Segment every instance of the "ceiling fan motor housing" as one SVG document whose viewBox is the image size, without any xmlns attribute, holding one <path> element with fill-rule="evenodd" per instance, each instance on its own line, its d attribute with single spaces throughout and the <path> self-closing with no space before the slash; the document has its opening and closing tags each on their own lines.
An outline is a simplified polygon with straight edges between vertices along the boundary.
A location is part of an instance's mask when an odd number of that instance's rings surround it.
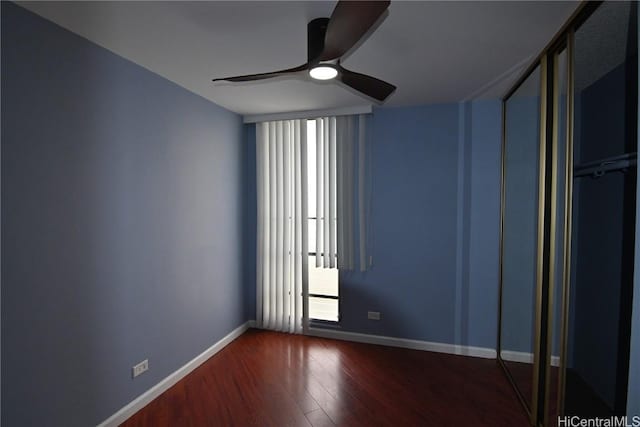
<svg viewBox="0 0 640 427">
<path fill-rule="evenodd" d="M 329 18 L 316 18 L 308 23 L 308 63 L 315 64 L 319 62 L 318 59 L 323 51 L 324 47 L 325 37 Z"/>
</svg>

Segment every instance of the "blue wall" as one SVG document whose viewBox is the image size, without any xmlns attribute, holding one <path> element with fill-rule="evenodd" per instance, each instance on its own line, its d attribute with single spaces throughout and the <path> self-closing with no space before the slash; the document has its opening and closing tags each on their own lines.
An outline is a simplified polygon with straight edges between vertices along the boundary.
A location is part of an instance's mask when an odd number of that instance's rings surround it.
<svg viewBox="0 0 640 427">
<path fill-rule="evenodd" d="M 242 276 L 243 178 L 242 125 L 239 117 L 11 3 L 2 2 L 2 423 L 6 426 L 88 426 L 101 422 L 244 322 Z M 148 357 L 151 369 L 133 381 L 131 366 Z"/>
<path fill-rule="evenodd" d="M 500 156 L 500 104 L 496 101 L 461 105 L 453 104 L 403 108 L 376 108 L 372 118 L 371 140 L 373 153 L 372 204 L 372 245 L 373 267 L 367 272 L 341 272 L 342 329 L 350 331 L 430 341 L 495 348 L 497 317 Z M 368 310 L 381 311 L 381 321 L 367 320 Z"/>
<path fill-rule="evenodd" d="M 458 231 L 457 226 L 459 125 L 457 104 L 405 108 L 387 108 L 375 110 L 371 123 L 372 164 L 371 253 L 373 260 L 373 267 L 365 273 L 342 273 L 340 279 L 342 328 L 350 331 L 442 342 L 453 342 L 455 333 L 456 271 Z M 381 321 L 375 321 L 366 319 L 368 310 L 381 312 Z"/>
<path fill-rule="evenodd" d="M 530 76 L 525 84 L 508 102 L 506 106 L 505 201 L 503 240 L 504 247 L 502 296 L 503 300 L 503 316 L 501 328 L 501 346 L 503 350 L 533 354 L 536 282 L 538 207 L 540 98 L 519 92 L 530 86 L 537 87 L 539 80 L 539 70 Z"/>
<path fill-rule="evenodd" d="M 341 272 L 341 330 L 422 340 L 495 348 L 497 319 L 500 182 L 500 104 L 497 100 L 460 104 L 454 104 L 399 108 L 376 108 L 370 120 L 370 137 L 372 153 L 372 244 L 373 267 L 367 272 Z M 247 143 L 249 147 L 248 194 L 255 198 L 255 157 L 255 126 L 247 126 Z M 247 276 L 246 296 L 248 315 L 255 315 L 255 272 Z M 255 231 L 247 237 L 247 261 L 255 261 Z M 368 310 L 381 311 L 381 321 L 367 320 Z M 255 230 L 255 204 L 250 207 L 248 223 Z"/>
<path fill-rule="evenodd" d="M 257 214 L 256 151 L 255 147 L 256 139 L 255 124 L 249 124 L 244 126 L 245 134 L 245 144 L 244 148 L 245 158 L 245 183 L 244 238 L 244 257 L 246 261 L 245 266 L 244 287 L 245 317 L 248 319 L 256 319 L 256 291 L 257 245 L 256 241 L 257 231 Z"/>
<path fill-rule="evenodd" d="M 471 175 L 468 185 L 471 203 L 458 215 L 469 216 L 469 225 L 468 292 L 466 296 L 468 317 L 465 318 L 468 326 L 468 336 L 459 341 L 464 344 L 495 348 L 497 337 L 498 291 L 499 275 L 500 186 L 501 174 L 501 103 L 497 101 L 484 101 L 472 103 L 471 131 L 468 133 L 471 153 L 469 164 Z"/>
</svg>

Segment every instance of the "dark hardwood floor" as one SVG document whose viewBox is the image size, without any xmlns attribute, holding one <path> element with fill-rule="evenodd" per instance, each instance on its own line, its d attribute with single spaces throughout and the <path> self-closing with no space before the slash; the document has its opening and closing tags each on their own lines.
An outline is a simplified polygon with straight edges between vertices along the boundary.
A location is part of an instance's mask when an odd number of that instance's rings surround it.
<svg viewBox="0 0 640 427">
<path fill-rule="evenodd" d="M 530 406 L 532 401 L 533 391 L 533 363 L 524 363 L 504 360 L 504 362 L 513 380 L 517 386 L 524 399 Z"/>
<path fill-rule="evenodd" d="M 495 360 L 482 359 L 332 340 L 251 329 L 206 362 L 123 424 L 129 426 L 343 426 L 528 426 L 526 417 L 511 387 Z"/>
<path fill-rule="evenodd" d="M 530 407 L 532 401 L 533 365 L 530 363 L 522 363 L 510 361 L 504 361 L 504 362 L 512 377 Z M 558 398 L 559 376 L 560 372 L 558 367 L 551 367 L 549 383 L 549 389 L 550 393 L 549 398 L 547 416 L 547 426 L 553 427 L 557 425 L 558 409 Z"/>
</svg>

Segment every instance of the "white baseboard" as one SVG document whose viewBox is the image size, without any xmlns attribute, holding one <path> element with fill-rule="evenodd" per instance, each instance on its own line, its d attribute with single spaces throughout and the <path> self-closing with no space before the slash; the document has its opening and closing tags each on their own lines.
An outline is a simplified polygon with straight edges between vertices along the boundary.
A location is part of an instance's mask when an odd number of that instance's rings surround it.
<svg viewBox="0 0 640 427">
<path fill-rule="evenodd" d="M 515 362 L 532 364 L 534 357 L 532 353 L 502 350 L 501 353 L 501 358 L 506 361 L 510 361 Z M 559 356 L 551 356 L 551 366 L 559 367 Z"/>
<path fill-rule="evenodd" d="M 533 363 L 533 354 L 531 353 L 514 351 L 502 350 L 500 353 L 501 358 L 506 361 L 531 364 Z"/>
<path fill-rule="evenodd" d="M 492 359 L 496 359 L 496 350 L 491 348 L 456 345 L 416 340 L 366 334 L 316 328 L 309 328 L 309 335 L 313 336 L 365 343 L 427 351 Z"/>
<path fill-rule="evenodd" d="M 122 408 L 106 420 L 97 426 L 99 427 L 115 427 L 121 424 L 183 378 L 242 334 L 256 322 L 250 321 L 238 327 L 199 355 L 171 374 L 154 386 Z"/>
</svg>

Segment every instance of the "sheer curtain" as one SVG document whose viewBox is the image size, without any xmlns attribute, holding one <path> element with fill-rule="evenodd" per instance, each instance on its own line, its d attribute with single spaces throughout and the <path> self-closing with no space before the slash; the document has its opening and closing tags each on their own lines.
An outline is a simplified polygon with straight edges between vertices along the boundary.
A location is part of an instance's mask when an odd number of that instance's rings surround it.
<svg viewBox="0 0 640 427">
<path fill-rule="evenodd" d="M 316 267 L 335 268 L 346 270 L 354 270 L 357 264 L 356 258 L 359 254 L 360 270 L 365 271 L 370 265 L 370 259 L 367 255 L 368 198 L 368 184 L 367 173 L 370 169 L 368 160 L 365 133 L 365 116 L 358 116 L 325 117 L 316 119 L 316 207 L 317 211 L 316 242 Z"/>
<path fill-rule="evenodd" d="M 257 323 L 259 327 L 295 333 L 303 332 L 303 282 L 307 276 L 307 228 L 306 167 L 306 120 L 286 120 L 258 123 L 256 127 L 257 200 Z"/>
</svg>

